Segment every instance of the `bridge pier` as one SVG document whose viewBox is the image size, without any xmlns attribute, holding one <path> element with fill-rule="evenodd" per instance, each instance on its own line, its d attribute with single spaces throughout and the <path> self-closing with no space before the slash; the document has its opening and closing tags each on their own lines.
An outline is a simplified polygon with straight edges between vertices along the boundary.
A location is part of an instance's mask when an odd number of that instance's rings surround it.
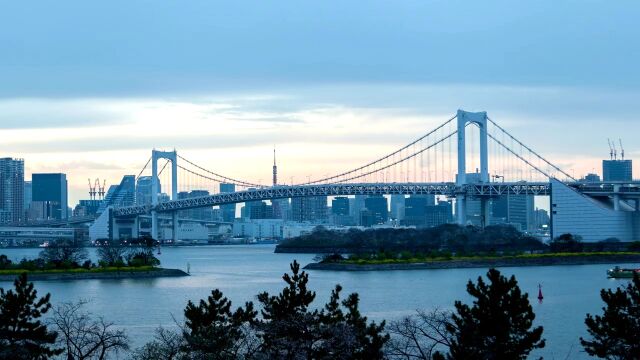
<svg viewBox="0 0 640 360">
<path fill-rule="evenodd" d="M 172 225 L 173 229 L 172 234 L 173 242 L 175 243 L 178 239 L 178 230 L 179 226 L 178 219 L 178 211 L 174 211 L 173 213 L 172 211 Z"/>
<path fill-rule="evenodd" d="M 462 226 L 466 225 L 466 196 L 461 194 L 460 195 L 456 195 L 456 215 L 457 223 Z"/>
<path fill-rule="evenodd" d="M 159 239 L 158 238 L 158 215 L 156 211 L 152 211 L 151 214 L 151 237 L 155 240 Z"/>
</svg>

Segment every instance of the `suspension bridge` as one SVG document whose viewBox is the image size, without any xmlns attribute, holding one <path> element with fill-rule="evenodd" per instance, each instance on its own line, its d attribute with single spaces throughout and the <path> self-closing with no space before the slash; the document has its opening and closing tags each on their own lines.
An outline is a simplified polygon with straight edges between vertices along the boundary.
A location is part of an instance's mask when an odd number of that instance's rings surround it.
<svg viewBox="0 0 640 360">
<path fill-rule="evenodd" d="M 586 185 L 519 140 L 483 112 L 470 112 L 458 110 L 456 114 L 423 135 L 392 152 L 360 166 L 333 175 L 314 178 L 310 177 L 305 183 L 277 184 L 274 171 L 274 183 L 267 185 L 222 174 L 197 164 L 174 151 L 162 151 L 154 150 L 138 176 L 151 172 L 151 197 L 148 203 L 111 209 L 111 226 L 115 228 L 121 219 L 136 219 L 141 216 L 151 216 L 151 236 L 158 238 L 158 215 L 171 216 L 173 220 L 173 234 L 177 234 L 178 211 L 254 201 L 318 196 L 391 195 L 395 194 L 414 195 L 427 194 L 445 196 L 454 200 L 456 221 L 460 224 L 466 224 L 467 202 L 471 199 L 480 201 L 482 224 L 489 224 L 489 199 L 503 195 L 551 195 L 554 182 L 569 186 L 578 193 L 583 191 L 593 198 L 610 198 L 617 203 L 622 199 L 634 199 L 637 211 L 640 183 Z M 178 192 L 191 190 L 206 190 L 210 195 L 178 199 Z M 160 183 L 171 186 L 170 198 L 160 199 Z M 234 192 L 222 192 L 220 184 L 233 184 Z"/>
</svg>

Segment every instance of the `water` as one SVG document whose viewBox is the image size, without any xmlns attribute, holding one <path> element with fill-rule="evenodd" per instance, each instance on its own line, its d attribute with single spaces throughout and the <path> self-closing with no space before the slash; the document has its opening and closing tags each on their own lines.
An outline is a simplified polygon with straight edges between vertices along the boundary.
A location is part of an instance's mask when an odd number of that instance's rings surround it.
<svg viewBox="0 0 640 360">
<path fill-rule="evenodd" d="M 114 280 L 42 281 L 36 282 L 36 289 L 41 293 L 51 292 L 53 304 L 65 301 L 90 300 L 89 309 L 93 314 L 103 316 L 128 332 L 135 348 L 150 339 L 157 326 L 175 326 L 174 318 L 180 320 L 187 301 L 196 301 L 207 296 L 213 288 L 218 288 L 238 306 L 249 300 L 255 301 L 255 295 L 262 291 L 276 293 L 283 287 L 282 274 L 288 271 L 290 262 L 295 258 L 304 265 L 312 261 L 314 254 L 273 254 L 274 245 L 248 245 L 244 246 L 215 246 L 163 248 L 160 258 L 164 267 L 185 269 L 189 263 L 192 276 L 180 278 Z M 535 353 L 547 359 L 579 359 L 586 358 L 579 343 L 579 336 L 586 336 L 584 318 L 586 313 L 599 313 L 603 304 L 599 296 L 600 289 L 626 284 L 627 280 L 606 279 L 605 271 L 613 265 L 584 265 L 577 266 L 522 267 L 501 269 L 504 275 L 515 275 L 522 289 L 530 294 L 536 317 L 536 325 L 544 325 L 544 336 L 547 340 L 546 348 Z M 445 270 L 431 270 L 352 272 L 310 271 L 310 287 L 317 292 L 317 304 L 323 304 L 327 300 L 333 287 L 338 283 L 344 287 L 344 295 L 354 291 L 360 294 L 362 311 L 372 320 L 392 320 L 414 313 L 416 309 L 451 308 L 455 299 L 470 300 L 465 291 L 467 281 L 485 274 L 487 269 L 449 269 Z M 39 249 L 4 249 L 0 251 L 14 260 L 37 256 Z M 542 283 L 545 299 L 541 304 L 536 300 L 538 283 Z M 0 282 L 0 287 L 11 286 L 6 282 Z"/>
</svg>

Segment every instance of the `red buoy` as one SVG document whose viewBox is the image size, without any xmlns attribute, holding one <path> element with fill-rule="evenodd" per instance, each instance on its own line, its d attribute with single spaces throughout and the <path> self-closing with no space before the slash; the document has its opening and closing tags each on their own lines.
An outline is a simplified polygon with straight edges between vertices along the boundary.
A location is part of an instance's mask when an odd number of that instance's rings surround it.
<svg viewBox="0 0 640 360">
<path fill-rule="evenodd" d="M 541 288 L 541 284 L 538 285 L 539 289 L 538 299 L 541 303 L 543 299 L 544 298 L 542 292 Z"/>
</svg>

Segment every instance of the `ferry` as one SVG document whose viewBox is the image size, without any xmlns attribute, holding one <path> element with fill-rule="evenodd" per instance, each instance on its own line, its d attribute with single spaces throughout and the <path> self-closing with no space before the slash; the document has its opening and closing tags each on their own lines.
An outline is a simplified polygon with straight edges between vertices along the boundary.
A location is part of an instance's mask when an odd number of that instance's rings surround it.
<svg viewBox="0 0 640 360">
<path fill-rule="evenodd" d="M 608 278 L 633 278 L 633 274 L 638 274 L 640 277 L 640 268 L 633 269 L 629 269 L 621 268 L 617 266 L 612 269 L 607 270 L 607 274 Z"/>
</svg>

